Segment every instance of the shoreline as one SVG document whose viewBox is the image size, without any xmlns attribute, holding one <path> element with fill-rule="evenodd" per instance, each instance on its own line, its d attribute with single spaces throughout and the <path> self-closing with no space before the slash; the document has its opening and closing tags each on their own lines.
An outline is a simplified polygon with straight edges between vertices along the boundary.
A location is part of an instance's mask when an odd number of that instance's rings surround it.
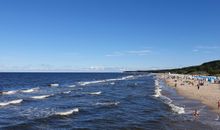
<svg viewBox="0 0 220 130">
<path fill-rule="evenodd" d="M 204 82 L 204 85 L 199 87 L 199 90 L 197 85 L 199 81 L 197 80 L 181 78 L 170 78 L 168 74 L 156 74 L 158 79 L 164 80 L 166 84 L 170 87 L 174 88 L 178 94 L 189 99 L 200 101 L 203 104 L 210 108 L 210 110 L 218 114 L 220 114 L 220 109 L 218 109 L 218 102 L 220 99 L 220 84 L 213 84 L 206 82 Z M 182 76 L 184 76 L 183 74 Z"/>
</svg>

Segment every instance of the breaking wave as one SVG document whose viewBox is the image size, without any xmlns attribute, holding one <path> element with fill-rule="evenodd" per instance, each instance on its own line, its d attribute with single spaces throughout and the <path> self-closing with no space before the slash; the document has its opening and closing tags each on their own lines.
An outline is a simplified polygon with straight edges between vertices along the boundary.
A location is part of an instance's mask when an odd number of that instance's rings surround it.
<svg viewBox="0 0 220 130">
<path fill-rule="evenodd" d="M 19 91 L 15 90 L 10 91 L 2 92 L 2 94 L 9 95 L 15 94 Z"/>
<path fill-rule="evenodd" d="M 68 111 L 60 112 L 56 112 L 55 115 L 65 116 L 70 115 L 74 113 L 78 113 L 79 112 L 79 108 L 75 108 L 73 109 Z"/>
<path fill-rule="evenodd" d="M 111 79 L 100 80 L 92 81 L 80 82 L 78 83 L 82 86 L 84 86 L 92 84 L 102 83 L 115 81 L 119 81 L 123 80 L 132 79 L 135 77 L 131 75 L 130 76 L 126 76 L 121 78 Z"/>
<path fill-rule="evenodd" d="M 5 106 L 13 104 L 18 104 L 22 102 L 24 100 L 22 99 L 17 99 L 19 100 L 14 100 L 6 102 L 2 102 L 1 101 L 0 106 Z"/>
<path fill-rule="evenodd" d="M 71 91 L 70 91 L 66 91 L 62 93 L 67 94 L 71 93 Z"/>
<path fill-rule="evenodd" d="M 159 98 L 166 104 L 170 107 L 172 111 L 178 114 L 184 114 L 185 113 L 185 109 L 182 107 L 177 106 L 173 104 L 173 101 L 169 98 L 161 94 L 162 89 L 161 88 L 160 84 L 158 80 L 155 80 L 155 95 L 152 96 Z"/>
<path fill-rule="evenodd" d="M 107 106 L 118 106 L 116 105 L 120 104 L 120 102 L 99 102 L 94 105 Z"/>
<path fill-rule="evenodd" d="M 75 85 L 71 85 L 69 86 L 68 87 L 72 88 L 77 86 Z"/>
<path fill-rule="evenodd" d="M 115 85 L 115 82 L 111 82 L 110 85 Z"/>
<path fill-rule="evenodd" d="M 169 104 L 167 104 L 171 107 L 172 111 L 174 111 L 176 113 L 180 114 L 184 114 L 185 113 L 185 109 L 182 107 L 177 106 L 171 103 Z"/>
<path fill-rule="evenodd" d="M 156 97 L 160 97 L 161 96 L 161 92 L 162 90 L 159 84 L 159 81 L 157 80 L 155 80 L 155 95 L 152 96 Z"/>
<path fill-rule="evenodd" d="M 91 95 L 99 95 L 103 92 L 100 91 L 98 92 L 94 92 L 88 93 Z"/>
<path fill-rule="evenodd" d="M 59 87 L 59 84 L 55 83 L 53 84 L 49 84 L 50 87 Z"/>
<path fill-rule="evenodd" d="M 36 91 L 40 89 L 38 88 L 30 88 L 32 89 L 22 90 L 21 91 L 21 92 L 26 93 L 31 93 Z"/>
<path fill-rule="evenodd" d="M 42 99 L 47 98 L 53 95 L 42 95 L 40 96 L 34 96 L 30 98 L 35 99 Z"/>
</svg>

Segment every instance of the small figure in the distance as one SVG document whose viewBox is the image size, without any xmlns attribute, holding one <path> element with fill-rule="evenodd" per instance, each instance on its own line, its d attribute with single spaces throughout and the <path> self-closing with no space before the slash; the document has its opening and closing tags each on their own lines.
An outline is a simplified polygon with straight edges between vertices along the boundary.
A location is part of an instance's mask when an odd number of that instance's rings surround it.
<svg viewBox="0 0 220 130">
<path fill-rule="evenodd" d="M 197 119 L 199 118 L 199 113 L 197 109 L 196 108 L 193 114 L 194 118 Z"/>
<path fill-rule="evenodd" d="M 218 109 L 220 109 L 220 99 L 218 102 Z"/>
</svg>

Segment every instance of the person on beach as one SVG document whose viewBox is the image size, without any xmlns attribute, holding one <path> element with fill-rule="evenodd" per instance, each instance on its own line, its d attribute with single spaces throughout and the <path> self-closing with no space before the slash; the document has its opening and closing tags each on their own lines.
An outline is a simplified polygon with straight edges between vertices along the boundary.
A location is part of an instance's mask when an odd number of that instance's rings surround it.
<svg viewBox="0 0 220 130">
<path fill-rule="evenodd" d="M 218 102 L 218 109 L 220 109 L 220 99 Z"/>
<path fill-rule="evenodd" d="M 194 118 L 197 119 L 199 118 L 199 113 L 196 108 L 195 111 L 193 114 Z"/>
<path fill-rule="evenodd" d="M 198 91 L 200 89 L 200 85 L 198 83 L 197 85 Z"/>
</svg>

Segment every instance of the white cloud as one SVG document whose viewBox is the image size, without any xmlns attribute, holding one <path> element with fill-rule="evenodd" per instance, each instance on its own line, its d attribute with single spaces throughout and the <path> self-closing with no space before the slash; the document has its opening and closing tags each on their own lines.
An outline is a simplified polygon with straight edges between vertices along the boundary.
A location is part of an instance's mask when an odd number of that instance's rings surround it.
<svg viewBox="0 0 220 130">
<path fill-rule="evenodd" d="M 194 48 L 193 51 L 194 52 L 199 53 L 197 52 L 206 53 L 211 53 L 217 51 L 219 51 L 220 47 L 218 46 L 198 46 Z"/>
<path fill-rule="evenodd" d="M 133 50 L 131 51 L 127 51 L 115 52 L 111 54 L 107 54 L 106 56 L 108 57 L 112 57 L 125 56 L 133 55 L 138 56 L 143 56 L 147 55 L 153 51 L 149 50 Z"/>
<path fill-rule="evenodd" d="M 193 52 L 198 52 L 199 50 L 198 49 L 194 49 Z"/>
<path fill-rule="evenodd" d="M 107 54 L 106 56 L 108 57 L 112 57 L 123 56 L 125 54 L 121 52 L 115 52 L 111 54 Z"/>
<path fill-rule="evenodd" d="M 150 51 L 152 50 L 139 50 L 137 51 L 130 51 L 126 52 L 129 54 L 138 55 L 142 56 L 140 55 L 146 55 L 152 52 Z"/>
<path fill-rule="evenodd" d="M 200 49 L 204 49 L 208 50 L 219 49 L 220 47 L 218 46 L 198 46 L 195 48 Z"/>
<path fill-rule="evenodd" d="M 0 65 L 0 72 L 120 72 L 125 70 L 127 70 L 122 67 L 116 67 L 100 66 L 94 65 L 96 66 L 87 67 L 83 67 L 65 66 L 57 66 L 46 64 L 36 65 L 32 65 L 14 66 L 8 66 L 1 64 Z"/>
</svg>

